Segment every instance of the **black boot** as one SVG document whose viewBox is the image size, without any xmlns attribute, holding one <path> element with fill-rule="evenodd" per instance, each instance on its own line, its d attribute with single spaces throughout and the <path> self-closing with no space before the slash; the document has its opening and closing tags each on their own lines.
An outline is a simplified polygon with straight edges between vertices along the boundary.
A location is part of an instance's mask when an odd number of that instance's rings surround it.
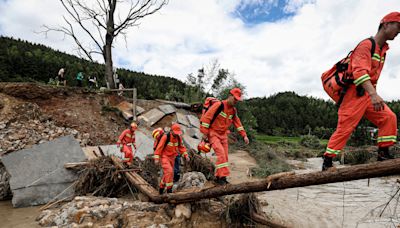
<svg viewBox="0 0 400 228">
<path fill-rule="evenodd" d="M 164 193 L 164 188 L 159 188 L 159 193 L 160 195 Z"/>
<path fill-rule="evenodd" d="M 215 182 L 217 185 L 225 185 L 229 183 L 226 179 L 226 177 L 216 177 Z"/>
<path fill-rule="evenodd" d="M 229 184 L 229 182 L 228 182 L 226 177 L 223 177 L 221 178 L 224 183 L 225 184 Z"/>
<path fill-rule="evenodd" d="M 167 188 L 167 193 L 172 193 L 172 188 Z"/>
<path fill-rule="evenodd" d="M 332 159 L 333 159 L 332 157 L 324 156 L 323 155 L 324 162 L 323 160 L 322 171 L 325 171 L 330 168 L 333 167 Z"/>
<path fill-rule="evenodd" d="M 378 150 L 378 154 L 377 161 L 382 161 L 390 159 L 394 159 L 394 156 L 390 153 L 389 148 L 390 147 L 379 147 Z"/>
</svg>

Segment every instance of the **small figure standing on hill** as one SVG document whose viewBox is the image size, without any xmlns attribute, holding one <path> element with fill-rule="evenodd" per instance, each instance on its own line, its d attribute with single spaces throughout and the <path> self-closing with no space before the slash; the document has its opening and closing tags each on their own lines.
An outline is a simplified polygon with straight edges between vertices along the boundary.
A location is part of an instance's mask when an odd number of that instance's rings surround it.
<svg viewBox="0 0 400 228">
<path fill-rule="evenodd" d="M 82 72 L 80 72 L 82 71 L 78 72 L 76 78 L 77 82 L 77 86 L 80 87 L 82 87 L 82 84 L 84 76 Z"/>
<path fill-rule="evenodd" d="M 217 155 L 216 169 L 215 171 L 216 183 L 222 185 L 228 184 L 227 178 L 230 174 L 228 158 L 228 134 L 230 133 L 228 129 L 231 125 L 233 123 L 238 132 L 243 137 L 245 144 L 250 144 L 245 130 L 237 114 L 235 106 L 238 102 L 242 100 L 242 93 L 240 88 L 234 88 L 230 90 L 230 94 L 226 100 L 214 102 L 202 116 L 200 120 L 201 123 L 200 130 L 203 134 L 203 140 L 209 142 Z"/>
<path fill-rule="evenodd" d="M 172 193 L 173 182 L 174 174 L 174 166 L 175 160 L 178 151 L 188 162 L 189 158 L 186 148 L 183 144 L 182 137 L 181 138 L 182 132 L 180 127 L 178 123 L 171 124 L 171 130 L 169 133 L 165 133 L 160 137 L 153 133 L 153 137 L 156 139 L 159 137 L 159 141 L 156 145 L 155 153 L 154 158 L 157 165 L 161 163 L 161 166 L 163 170 L 163 175 L 159 187 L 159 193 L 163 195 L 165 188 L 167 191 L 167 193 Z"/>
<path fill-rule="evenodd" d="M 119 83 L 119 85 L 118 89 L 123 90 L 121 89 L 125 89 L 125 88 L 122 83 L 123 82 Z M 123 91 L 119 91 L 118 94 L 120 96 L 124 95 L 123 94 Z"/>
<path fill-rule="evenodd" d="M 386 53 L 389 47 L 386 41 L 390 40 L 394 40 L 400 31 L 400 12 L 392 12 L 382 18 L 376 35 L 371 40 L 367 39 L 360 42 L 353 52 L 350 57 L 350 62 L 346 73 L 352 76 L 353 83 L 349 85 L 338 111 L 338 122 L 336 130 L 329 140 L 324 156 L 322 170 L 326 170 L 333 167 L 332 159 L 340 154 L 350 136 L 363 116 L 379 127 L 377 140 L 378 144 L 378 156 L 377 160 L 380 161 L 393 158 L 389 151 L 389 147 L 393 145 L 396 141 L 397 135 L 397 120 L 396 116 L 377 93 L 376 86 L 386 58 Z"/>
<path fill-rule="evenodd" d="M 90 89 L 98 87 L 97 86 L 97 80 L 96 76 L 89 76 L 89 80 L 88 78 L 89 83 L 89 87 Z"/>
<path fill-rule="evenodd" d="M 59 83 L 62 82 L 64 86 L 66 86 L 65 71 L 65 69 L 63 68 L 61 68 L 58 73 L 58 77 L 57 86 L 59 86 Z"/>
<path fill-rule="evenodd" d="M 120 152 L 124 153 L 124 158 L 125 156 L 124 162 L 125 162 L 129 165 L 131 165 L 133 161 L 134 155 L 134 151 L 136 151 L 135 136 L 135 132 L 137 129 L 137 124 L 134 122 L 132 122 L 129 129 L 124 130 L 119 137 L 118 142 L 117 140 L 117 145 L 120 149 Z"/>
</svg>

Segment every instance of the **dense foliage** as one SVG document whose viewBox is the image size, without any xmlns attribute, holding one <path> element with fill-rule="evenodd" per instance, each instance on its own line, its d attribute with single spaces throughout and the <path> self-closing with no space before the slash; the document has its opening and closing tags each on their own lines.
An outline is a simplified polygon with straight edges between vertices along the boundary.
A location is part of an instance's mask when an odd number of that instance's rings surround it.
<svg viewBox="0 0 400 228">
<path fill-rule="evenodd" d="M 321 137 L 323 136 L 328 137 L 332 131 L 336 126 L 337 116 L 337 110 L 335 106 L 332 102 L 327 102 L 321 99 L 297 95 L 293 92 L 285 92 L 273 95 L 267 98 L 253 98 L 246 101 L 256 119 L 258 124 L 257 131 L 263 133 L 273 135 L 283 135 L 294 136 L 312 133 Z"/>
<path fill-rule="evenodd" d="M 333 102 L 306 96 L 300 96 L 293 92 L 283 92 L 271 96 L 267 98 L 253 98 L 246 101 L 247 104 L 257 121 L 257 132 L 274 135 L 296 136 L 310 134 L 318 136 L 320 138 L 329 138 L 335 129 L 337 124 L 337 108 Z M 398 120 L 400 117 L 400 101 L 387 102 L 388 105 L 397 116 Z M 368 126 L 374 126 L 368 121 L 362 120 L 357 129 L 364 129 Z M 364 131 L 359 134 L 366 134 Z"/>
</svg>

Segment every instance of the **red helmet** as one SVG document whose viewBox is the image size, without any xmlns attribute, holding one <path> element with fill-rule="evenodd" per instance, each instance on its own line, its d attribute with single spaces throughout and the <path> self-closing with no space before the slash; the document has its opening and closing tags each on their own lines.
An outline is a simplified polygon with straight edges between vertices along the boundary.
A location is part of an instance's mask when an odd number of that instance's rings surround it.
<svg viewBox="0 0 400 228">
<path fill-rule="evenodd" d="M 209 153 L 211 151 L 211 147 L 210 143 L 203 140 L 198 144 L 198 151 L 204 153 Z"/>
<path fill-rule="evenodd" d="M 157 128 L 155 129 L 154 129 L 152 133 L 152 136 L 155 140 L 157 138 L 164 133 L 164 130 L 161 128 Z"/>
</svg>

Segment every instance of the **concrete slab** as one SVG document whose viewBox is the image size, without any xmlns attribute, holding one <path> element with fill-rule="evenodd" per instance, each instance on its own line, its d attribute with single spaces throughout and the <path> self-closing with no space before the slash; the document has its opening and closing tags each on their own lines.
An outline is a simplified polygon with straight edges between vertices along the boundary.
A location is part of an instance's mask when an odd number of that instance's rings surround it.
<svg viewBox="0 0 400 228">
<path fill-rule="evenodd" d="M 83 147 L 82 149 L 87 159 L 90 160 L 96 159 L 100 153 L 100 151 L 98 147 L 96 146 L 90 146 L 86 147 Z"/>
<path fill-rule="evenodd" d="M 187 115 L 188 122 L 189 122 L 191 126 L 198 128 L 200 128 L 200 120 L 198 119 L 199 118 L 193 115 Z"/>
<path fill-rule="evenodd" d="M 137 150 L 135 156 L 142 160 L 144 160 L 147 155 L 152 154 L 153 154 L 153 146 L 154 142 L 152 137 L 151 136 L 151 132 L 147 132 L 142 130 L 136 132 L 136 140 Z"/>
<path fill-rule="evenodd" d="M 151 133 L 143 132 L 142 130 L 138 130 L 135 134 L 136 140 L 137 149 L 135 152 L 135 157 L 139 158 L 140 160 L 144 160 L 147 155 L 152 154 L 153 154 L 153 139 L 148 135 Z M 121 153 L 119 147 L 118 148 L 116 144 L 112 145 L 103 145 L 99 146 L 105 156 L 114 156 L 118 157 L 122 159 L 124 155 L 125 154 Z M 86 149 L 85 147 L 84 150 Z"/>
<path fill-rule="evenodd" d="M 133 118 L 132 110 L 133 108 L 133 104 L 129 102 L 125 101 L 123 101 L 116 106 L 118 110 L 120 110 L 124 118 L 128 120 L 132 120 Z M 136 106 L 136 114 L 137 116 L 141 114 L 145 111 L 142 107 L 138 106 Z"/>
<path fill-rule="evenodd" d="M 198 128 L 191 127 L 193 128 L 187 128 L 185 132 L 188 135 L 193 138 L 197 139 L 201 139 L 202 135 L 202 134 Z"/>
<path fill-rule="evenodd" d="M 72 186 L 61 195 L 55 198 L 75 181 L 77 177 L 75 173 L 64 168 L 65 163 L 85 161 L 85 156 L 80 146 L 78 141 L 71 136 L 65 136 L 43 144 L 35 145 L 29 149 L 25 149 L 4 155 L 1 159 L 7 170 L 11 174 L 10 185 L 13 195 L 12 203 L 14 207 L 22 207 L 48 203 L 52 199 L 60 199 L 68 196 L 72 196 L 74 190 Z"/>
<path fill-rule="evenodd" d="M 191 105 L 185 103 L 179 102 L 170 101 L 158 99 L 155 100 L 161 102 L 168 104 L 170 104 L 176 107 L 176 108 L 180 108 L 189 109 L 191 108 Z"/>
<path fill-rule="evenodd" d="M 165 116 L 164 112 L 163 112 L 156 108 L 154 108 L 144 114 L 143 114 L 138 117 L 138 121 L 141 123 L 143 123 L 149 127 L 150 127 L 156 123 Z"/>
<path fill-rule="evenodd" d="M 187 119 L 186 115 L 178 112 L 176 113 L 177 121 L 178 123 L 187 127 L 190 127 L 190 124 L 188 120 Z"/>
<path fill-rule="evenodd" d="M 184 134 L 183 137 L 183 141 L 187 149 L 193 149 L 197 151 L 197 147 L 201 140 L 199 139 L 197 139 L 193 138 L 186 134 Z"/>
<path fill-rule="evenodd" d="M 173 113 L 177 112 L 176 111 L 176 108 L 174 106 L 167 104 L 165 105 L 160 105 L 158 108 L 167 115 Z"/>
</svg>

